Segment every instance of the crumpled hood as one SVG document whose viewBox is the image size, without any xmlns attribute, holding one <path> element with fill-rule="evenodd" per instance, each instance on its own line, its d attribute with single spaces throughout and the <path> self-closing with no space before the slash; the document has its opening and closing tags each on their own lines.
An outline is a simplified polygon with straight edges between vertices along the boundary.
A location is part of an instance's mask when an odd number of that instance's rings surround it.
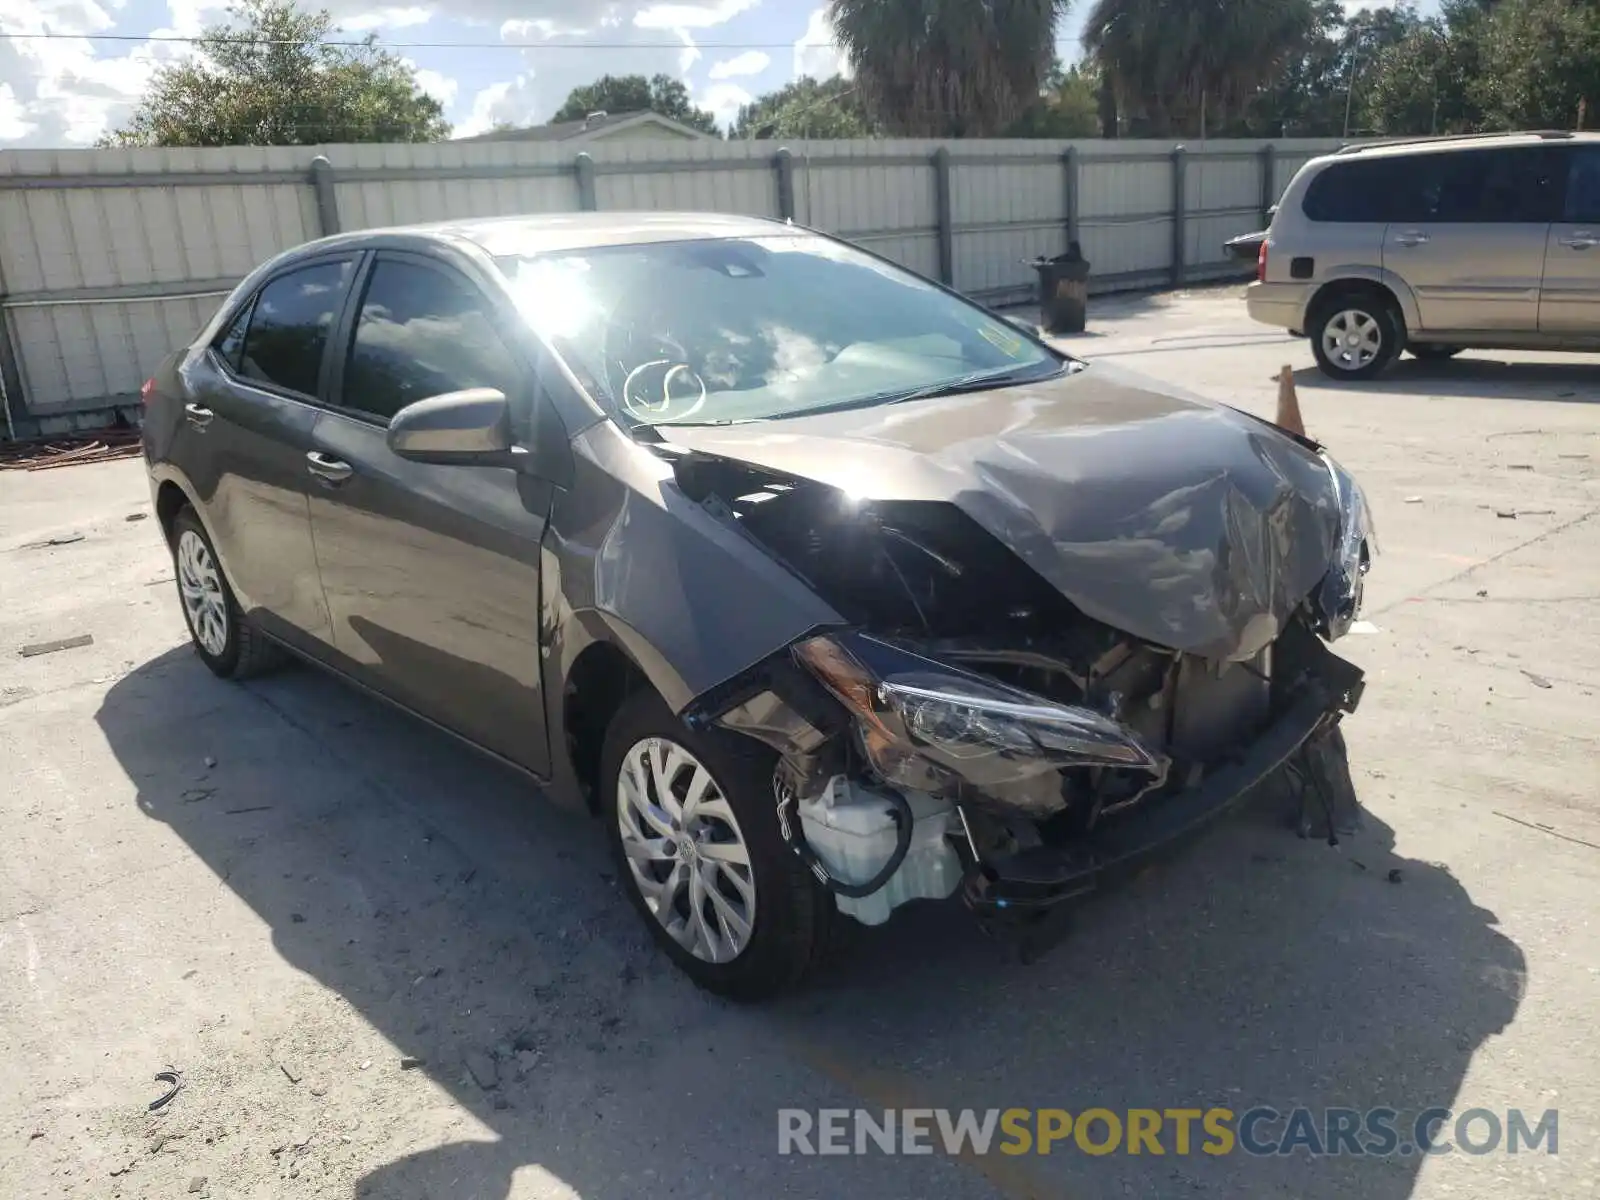
<svg viewBox="0 0 1600 1200">
<path fill-rule="evenodd" d="M 950 502 L 983 526 L 1090 617 L 1147 641 L 1213 659 L 1248 659 L 1276 638 L 1292 614 L 1328 571 L 1339 534 L 1340 509 L 1328 469 L 1317 455 L 1271 427 L 1224 406 L 1175 393 L 1115 367 L 1099 366 L 1032 386 L 742 425 L 663 427 L 659 431 L 671 444 L 830 485 L 857 499 Z"/>
</svg>

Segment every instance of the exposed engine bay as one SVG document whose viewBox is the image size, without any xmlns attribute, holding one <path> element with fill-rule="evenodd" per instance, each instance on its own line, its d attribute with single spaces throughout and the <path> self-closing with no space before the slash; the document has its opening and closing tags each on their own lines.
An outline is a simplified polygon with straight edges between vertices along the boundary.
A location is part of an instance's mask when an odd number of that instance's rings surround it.
<svg viewBox="0 0 1600 1200">
<path fill-rule="evenodd" d="M 1228 772 L 1275 769 L 1252 750 L 1329 659 L 1344 670 L 1313 723 L 1328 728 L 1359 693 L 1359 672 L 1329 655 L 1316 636 L 1318 598 L 1310 595 L 1276 641 L 1237 661 L 1208 659 L 1145 641 L 1086 615 L 1024 560 L 954 504 L 921 500 L 854 500 L 838 488 L 715 456 L 667 451 L 682 491 L 790 570 L 848 621 L 851 631 L 809 638 L 698 704 L 694 715 L 759 738 L 781 754 L 774 785 L 783 835 L 852 916 L 874 925 L 910 899 L 947 897 L 964 884 L 966 900 L 983 915 L 1033 913 L 1091 888 L 1101 855 L 1089 847 L 1145 809 L 1169 812 L 1171 799 L 1229 791 Z"/>
</svg>

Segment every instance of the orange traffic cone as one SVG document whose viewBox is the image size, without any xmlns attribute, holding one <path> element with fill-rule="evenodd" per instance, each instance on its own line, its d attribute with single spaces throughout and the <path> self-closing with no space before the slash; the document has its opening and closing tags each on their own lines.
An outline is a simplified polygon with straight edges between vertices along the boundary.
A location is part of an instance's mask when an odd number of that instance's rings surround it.
<svg viewBox="0 0 1600 1200">
<path fill-rule="evenodd" d="M 1278 377 L 1279 388 L 1275 421 L 1279 427 L 1302 437 L 1307 436 L 1303 419 L 1298 402 L 1293 368 L 1285 364 Z"/>
</svg>

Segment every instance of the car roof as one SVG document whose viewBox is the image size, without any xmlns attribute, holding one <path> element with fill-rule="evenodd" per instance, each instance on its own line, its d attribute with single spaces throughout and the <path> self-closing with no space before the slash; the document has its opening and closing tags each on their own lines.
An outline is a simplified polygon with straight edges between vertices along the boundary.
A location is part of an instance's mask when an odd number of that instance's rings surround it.
<svg viewBox="0 0 1600 1200">
<path fill-rule="evenodd" d="M 1600 134 L 1568 131 L 1529 131 L 1472 135 L 1448 135 L 1359 144 L 1346 147 L 1331 157 L 1387 157 L 1425 153 L 1558 143 L 1600 144 Z"/>
<path fill-rule="evenodd" d="M 311 244 L 324 249 L 335 243 L 357 246 L 379 240 L 394 242 L 441 239 L 472 242 L 493 257 L 528 256 L 576 249 L 696 240 L 800 235 L 806 232 L 780 220 L 731 214 L 650 211 L 646 212 L 566 213 L 451 220 L 421 224 L 368 229 Z"/>
</svg>

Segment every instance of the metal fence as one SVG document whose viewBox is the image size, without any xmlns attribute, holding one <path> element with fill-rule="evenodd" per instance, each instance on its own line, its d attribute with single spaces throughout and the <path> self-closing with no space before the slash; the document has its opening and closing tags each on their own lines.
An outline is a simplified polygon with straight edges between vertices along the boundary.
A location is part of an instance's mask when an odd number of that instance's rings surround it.
<svg viewBox="0 0 1600 1200">
<path fill-rule="evenodd" d="M 0 381 L 9 436 L 102 425 L 120 413 L 136 419 L 137 388 L 166 353 L 189 340 L 239 278 L 277 251 L 338 231 L 468 216 L 616 209 L 707 210 L 773 216 L 837 234 L 985 301 L 1025 300 L 1034 286 L 1029 260 L 1060 253 L 1075 239 L 1093 264 L 1097 291 L 1180 285 L 1238 273 L 1221 251 L 1226 238 L 1257 228 L 1298 167 L 1337 143 L 1313 140 L 1212 142 L 1188 147 L 1141 141 L 893 140 L 886 141 L 619 143 L 574 152 L 558 145 L 519 142 L 0 152 Z"/>
</svg>

